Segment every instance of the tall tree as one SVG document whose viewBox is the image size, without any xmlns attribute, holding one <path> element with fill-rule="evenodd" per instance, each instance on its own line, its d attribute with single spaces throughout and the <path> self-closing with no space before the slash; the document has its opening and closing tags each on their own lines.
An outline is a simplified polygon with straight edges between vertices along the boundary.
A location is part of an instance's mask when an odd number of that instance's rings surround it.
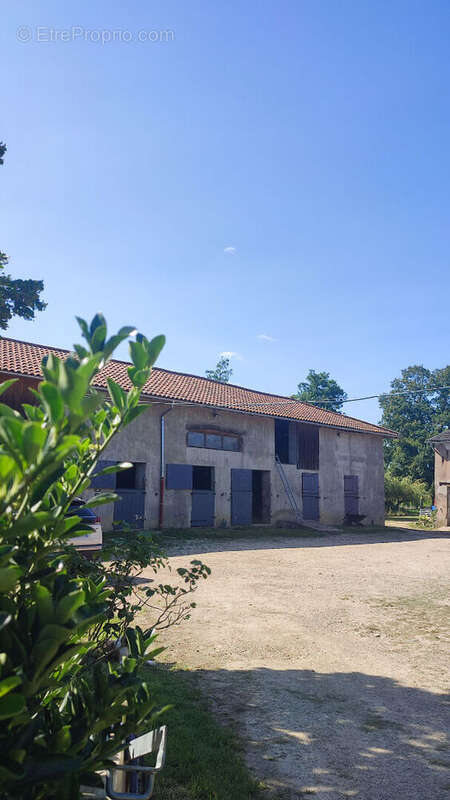
<svg viewBox="0 0 450 800">
<path fill-rule="evenodd" d="M 221 356 L 218 361 L 214 370 L 206 370 L 205 374 L 207 378 L 208 378 L 221 383 L 228 383 L 232 375 L 233 371 L 230 365 L 230 358 L 225 356 Z"/>
<path fill-rule="evenodd" d="M 339 385 L 335 380 L 331 378 L 329 372 L 317 372 L 313 369 L 310 369 L 305 381 L 298 384 L 298 391 L 293 397 L 302 401 L 313 403 L 328 410 L 341 411 L 343 402 L 347 399 L 347 394 Z"/>
<path fill-rule="evenodd" d="M 429 487 L 433 484 L 433 476 L 434 454 L 427 440 L 433 435 L 450 426 L 450 390 L 439 388 L 450 385 L 450 365 L 440 369 L 430 370 L 420 365 L 413 365 L 403 370 L 400 377 L 391 381 L 391 391 L 381 397 L 379 402 L 383 412 L 381 424 L 394 430 L 399 434 L 399 439 L 385 442 L 385 463 L 391 474 L 396 477 L 410 477 L 414 480 L 425 481 Z"/>
<path fill-rule="evenodd" d="M 14 279 L 3 271 L 8 263 L 8 257 L 5 253 L 0 251 L 0 330 L 6 330 L 12 317 L 17 316 L 27 320 L 33 319 L 36 311 L 43 311 L 47 304 L 40 299 L 40 295 L 44 288 L 43 281 L 30 279 Z M 4 164 L 4 157 L 7 148 L 4 143 L 0 141 L 0 165 Z"/>
</svg>

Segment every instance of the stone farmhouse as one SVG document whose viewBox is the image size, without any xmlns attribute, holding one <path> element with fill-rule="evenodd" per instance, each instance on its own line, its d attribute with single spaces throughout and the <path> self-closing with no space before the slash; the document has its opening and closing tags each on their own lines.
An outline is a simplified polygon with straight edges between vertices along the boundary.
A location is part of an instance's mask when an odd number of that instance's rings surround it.
<svg viewBox="0 0 450 800">
<path fill-rule="evenodd" d="M 114 488 L 122 500 L 99 509 L 104 529 L 111 529 L 114 521 L 124 520 L 137 528 L 172 528 L 196 526 L 233 526 L 301 521 L 307 523 L 342 524 L 345 515 L 362 516 L 364 525 L 382 525 L 384 520 L 383 438 L 396 436 L 395 432 L 373 424 L 284 397 L 213 381 L 207 378 L 155 368 L 143 390 L 142 401 L 149 404 L 148 411 L 117 436 L 106 453 L 106 462 L 130 461 L 134 467 L 120 473 L 94 479 L 95 488 Z M 69 351 L 6 338 L 0 339 L 0 380 L 15 376 L 20 380 L 1 398 L 16 408 L 33 397 L 29 391 L 42 377 L 40 365 L 43 357 L 50 352 L 61 358 L 67 357 Z M 95 380 L 95 387 L 106 390 L 106 376 L 112 377 L 125 389 L 130 389 L 126 362 L 115 360 L 108 363 Z"/>
</svg>

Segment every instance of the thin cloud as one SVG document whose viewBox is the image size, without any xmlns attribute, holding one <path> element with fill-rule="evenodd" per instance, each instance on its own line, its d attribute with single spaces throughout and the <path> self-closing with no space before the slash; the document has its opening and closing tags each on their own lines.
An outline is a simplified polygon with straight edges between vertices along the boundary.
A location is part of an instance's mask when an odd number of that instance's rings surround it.
<svg viewBox="0 0 450 800">
<path fill-rule="evenodd" d="M 236 253 L 236 247 L 232 246 L 228 246 L 224 247 L 224 253 L 230 255 L 235 255 Z"/>
<path fill-rule="evenodd" d="M 257 338 L 262 341 L 272 342 L 276 342 L 278 340 L 277 339 L 271 336 L 264 333 L 257 335 Z"/>
<path fill-rule="evenodd" d="M 224 351 L 220 353 L 220 356 L 226 358 L 230 359 L 234 358 L 238 360 L 243 360 L 243 358 L 239 353 L 232 351 Z"/>
</svg>

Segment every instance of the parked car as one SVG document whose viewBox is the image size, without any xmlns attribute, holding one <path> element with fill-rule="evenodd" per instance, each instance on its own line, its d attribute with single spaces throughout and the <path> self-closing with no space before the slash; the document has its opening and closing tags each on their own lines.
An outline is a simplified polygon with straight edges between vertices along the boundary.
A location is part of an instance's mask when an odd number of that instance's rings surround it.
<svg viewBox="0 0 450 800">
<path fill-rule="evenodd" d="M 69 508 L 67 516 L 72 516 L 76 515 L 80 517 L 82 521 L 91 527 L 92 532 L 69 539 L 69 542 L 75 546 L 83 554 L 87 554 L 101 550 L 102 546 L 102 533 L 101 520 L 92 509 L 86 506 L 85 501 L 81 498 L 75 498 Z"/>
</svg>

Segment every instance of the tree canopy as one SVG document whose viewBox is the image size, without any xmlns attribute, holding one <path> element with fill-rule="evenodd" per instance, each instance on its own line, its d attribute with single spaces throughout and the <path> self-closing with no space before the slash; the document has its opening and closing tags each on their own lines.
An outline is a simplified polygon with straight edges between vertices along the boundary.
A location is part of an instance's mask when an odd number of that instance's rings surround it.
<svg viewBox="0 0 450 800">
<path fill-rule="evenodd" d="M 420 365 L 413 365 L 403 370 L 400 377 L 391 381 L 391 391 L 381 397 L 379 402 L 383 412 L 381 424 L 396 431 L 400 439 L 386 442 L 385 447 L 385 463 L 391 474 L 396 477 L 410 477 L 414 480 L 423 481 L 430 487 L 433 482 L 434 453 L 428 442 L 431 436 L 450 426 L 450 390 L 438 388 L 450 385 L 450 365 L 440 369 L 430 370 Z"/>
<path fill-rule="evenodd" d="M 424 505 L 431 504 L 432 497 L 430 489 L 424 481 L 415 481 L 406 476 L 402 477 L 393 476 L 389 470 L 385 474 L 385 496 L 386 508 L 391 511 L 398 510 L 400 506 L 419 507 Z"/>
<path fill-rule="evenodd" d="M 39 298 L 44 286 L 43 280 L 23 279 L 14 279 L 3 271 L 8 263 L 8 256 L 0 250 L 0 330 L 6 330 L 12 317 L 17 316 L 27 320 L 33 319 L 36 311 L 43 311 L 47 305 Z M 7 148 L 4 143 L 0 141 L 0 165 L 4 164 L 4 157 Z"/>
<path fill-rule="evenodd" d="M 337 411 L 341 411 L 343 402 L 347 399 L 347 394 L 331 376 L 329 372 L 317 372 L 311 368 L 308 373 L 305 381 L 298 384 L 298 391 L 293 397 L 302 401 L 313 403 L 328 410 Z"/>
<path fill-rule="evenodd" d="M 207 378 L 208 378 L 221 383 L 228 383 L 232 375 L 233 371 L 230 365 L 230 358 L 225 356 L 221 356 L 218 361 L 214 370 L 206 370 L 205 374 Z"/>
</svg>

